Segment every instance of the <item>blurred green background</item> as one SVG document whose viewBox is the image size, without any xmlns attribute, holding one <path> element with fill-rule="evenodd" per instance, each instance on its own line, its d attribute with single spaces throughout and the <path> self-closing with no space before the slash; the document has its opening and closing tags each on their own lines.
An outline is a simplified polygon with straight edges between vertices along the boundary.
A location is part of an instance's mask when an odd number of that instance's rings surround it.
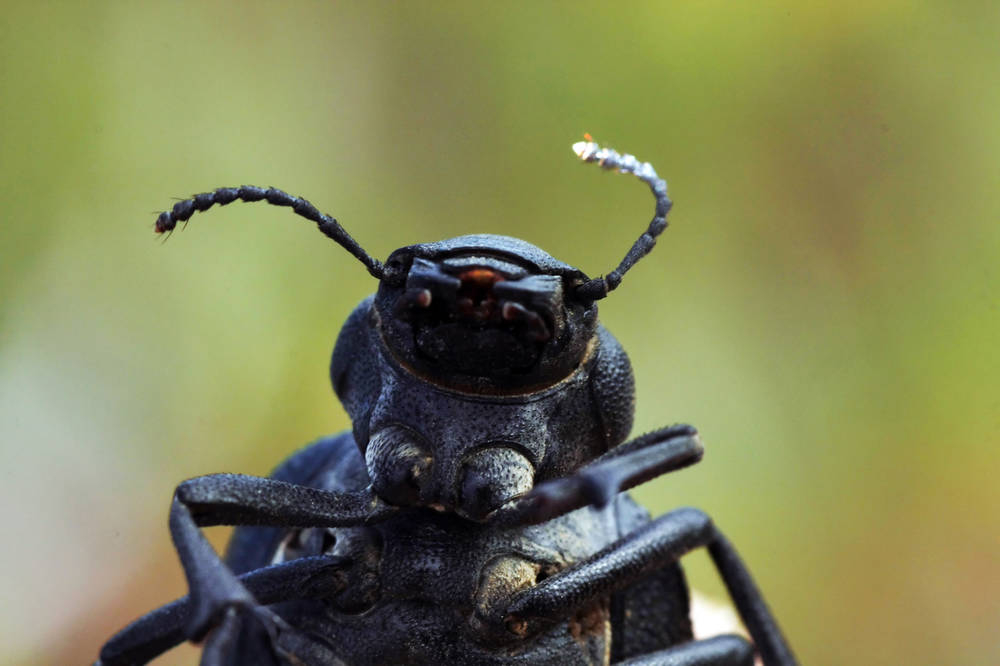
<svg viewBox="0 0 1000 666">
<path fill-rule="evenodd" d="M 241 183 L 274 185 L 302 195 L 335 216 L 378 258 L 403 244 L 492 231 L 524 238 L 593 275 L 611 269 L 649 219 L 653 201 L 641 183 L 578 164 L 568 147 L 584 133 L 655 164 L 677 202 L 661 244 L 601 307 L 602 318 L 634 359 L 639 394 L 636 432 L 683 420 L 701 428 L 708 452 L 701 466 L 647 484 L 636 495 L 656 513 L 690 503 L 708 510 L 742 550 L 804 664 L 983 664 L 1000 662 L 1000 463 L 1000 224 L 1000 10 L 996 3 L 882 2 L 404 4 L 90 3 L 5 2 L 0 41 L 0 420 L 4 596 L 0 617 L 0 663 L 89 663 L 104 640 L 128 620 L 186 590 L 165 529 L 170 493 L 182 478 L 219 470 L 263 474 L 301 444 L 349 425 L 327 382 L 327 362 L 337 331 L 353 306 L 376 286 L 358 263 L 304 220 L 263 205 L 234 205 L 197 218 L 163 245 L 152 235 L 153 214 L 192 192 Z M 703 554 L 688 557 L 695 585 L 711 594 L 723 593 Z M 158 663 L 191 663 L 197 652 L 185 646 Z"/>
</svg>

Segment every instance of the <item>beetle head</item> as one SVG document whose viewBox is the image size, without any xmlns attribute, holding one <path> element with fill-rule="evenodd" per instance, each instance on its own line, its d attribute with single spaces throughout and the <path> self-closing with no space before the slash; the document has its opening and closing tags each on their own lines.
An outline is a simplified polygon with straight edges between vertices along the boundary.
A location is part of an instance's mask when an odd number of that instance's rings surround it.
<svg viewBox="0 0 1000 666">
<path fill-rule="evenodd" d="M 504 394 L 523 394 L 558 382 L 578 367 L 596 340 L 597 309 L 594 303 L 618 287 L 624 274 L 651 250 L 666 225 L 665 217 L 671 206 L 665 183 L 650 165 L 588 141 L 572 146 L 582 160 L 637 177 L 649 186 L 656 200 L 655 216 L 614 270 L 593 280 L 524 241 L 502 236 L 464 236 L 441 242 L 409 246 L 392 253 L 385 265 L 369 255 L 334 218 L 320 212 L 309 202 L 276 189 L 247 186 L 221 188 L 179 202 L 156 218 L 155 231 L 168 234 L 198 212 L 237 201 L 261 201 L 290 208 L 298 215 L 316 223 L 320 231 L 354 255 L 380 283 L 373 310 L 383 342 L 397 362 L 430 383 L 483 398 Z M 462 511 L 471 516 L 481 515 L 509 495 L 521 493 L 532 477 L 535 462 L 508 447 L 490 445 L 464 463 L 464 477 L 460 483 Z M 380 494 L 394 497 L 398 503 L 425 503 L 435 487 L 445 487 L 445 483 L 426 484 L 432 466 L 427 447 L 398 433 L 389 433 L 376 446 L 367 462 L 376 485 L 382 484 Z M 364 423 L 354 422 L 359 442 L 369 440 Z M 498 468 L 521 470 L 501 484 Z M 346 406 L 350 393 L 334 378 L 335 388 Z"/>
<path fill-rule="evenodd" d="M 637 177 L 649 186 L 656 200 L 654 218 L 617 267 L 605 276 L 591 279 L 526 242 L 503 236 L 481 235 L 465 236 L 441 242 L 405 247 L 393 253 L 381 268 L 379 291 L 375 303 L 382 336 L 397 360 L 433 382 L 478 391 L 510 391 L 548 384 L 565 377 L 580 363 L 595 332 L 597 319 L 594 301 L 605 297 L 620 284 L 623 275 L 653 248 L 657 236 L 666 228 L 666 216 L 671 206 L 666 185 L 649 163 L 639 162 L 634 156 L 598 146 L 589 140 L 574 144 L 573 149 L 582 160 Z"/>
<path fill-rule="evenodd" d="M 433 382 L 461 389 L 505 391 L 557 382 L 578 366 L 594 333 L 598 311 L 592 300 L 575 298 L 575 290 L 587 279 L 582 273 L 523 241 L 503 236 L 475 235 L 402 248 L 393 253 L 386 263 L 386 277 L 381 281 L 375 304 L 381 335 L 397 361 Z"/>
</svg>

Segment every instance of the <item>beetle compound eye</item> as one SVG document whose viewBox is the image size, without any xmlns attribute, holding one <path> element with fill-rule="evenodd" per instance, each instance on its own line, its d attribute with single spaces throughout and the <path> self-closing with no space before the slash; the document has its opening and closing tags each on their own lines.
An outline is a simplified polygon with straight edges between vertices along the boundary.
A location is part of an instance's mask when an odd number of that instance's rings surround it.
<svg viewBox="0 0 1000 666">
<path fill-rule="evenodd" d="M 411 506 L 420 504 L 430 483 L 432 458 L 426 446 L 419 442 L 418 436 L 408 429 L 393 425 L 378 431 L 370 439 L 365 455 L 368 472 L 374 491 L 381 497 L 390 503 L 402 506 Z"/>
<path fill-rule="evenodd" d="M 534 477 L 534 467 L 524 455 L 506 445 L 480 449 L 473 454 L 463 466 L 461 487 L 459 512 L 474 520 L 481 520 L 510 500 L 531 490 Z"/>
</svg>

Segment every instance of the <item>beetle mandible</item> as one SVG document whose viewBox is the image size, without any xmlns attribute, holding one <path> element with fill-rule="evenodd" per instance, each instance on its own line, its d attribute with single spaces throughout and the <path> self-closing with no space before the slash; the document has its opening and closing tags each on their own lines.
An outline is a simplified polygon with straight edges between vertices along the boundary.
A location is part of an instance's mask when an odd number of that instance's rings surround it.
<svg viewBox="0 0 1000 666">
<path fill-rule="evenodd" d="M 623 491 L 657 476 L 698 462 L 703 450 L 694 427 L 670 426 L 627 441 L 634 416 L 632 365 L 616 339 L 598 323 L 596 302 L 620 285 L 623 275 L 653 248 L 671 207 L 666 185 L 650 164 L 597 145 L 588 138 L 572 147 L 582 160 L 637 177 L 649 186 L 656 200 L 654 218 L 614 271 L 593 279 L 522 240 L 502 236 L 474 235 L 400 248 L 383 263 L 373 258 L 335 221 L 307 201 L 273 188 L 226 187 L 179 202 L 156 220 L 156 232 L 167 233 L 199 211 L 238 200 L 290 207 L 355 256 L 379 282 L 378 291 L 355 308 L 338 336 L 329 370 L 333 387 L 351 418 L 353 430 L 319 440 L 282 462 L 270 478 L 215 473 L 179 484 L 170 511 L 170 529 L 191 593 L 131 623 L 103 647 L 98 665 L 142 664 L 184 640 L 204 641 L 202 665 L 446 663 L 479 664 L 752 664 L 757 652 L 768 666 L 796 663 L 792 652 L 736 550 L 703 512 L 685 507 L 652 520 Z M 732 635 L 693 640 L 687 584 L 677 559 L 699 546 L 707 548 L 754 642 Z M 209 546 L 199 527 L 237 524 L 224 560 Z"/>
</svg>

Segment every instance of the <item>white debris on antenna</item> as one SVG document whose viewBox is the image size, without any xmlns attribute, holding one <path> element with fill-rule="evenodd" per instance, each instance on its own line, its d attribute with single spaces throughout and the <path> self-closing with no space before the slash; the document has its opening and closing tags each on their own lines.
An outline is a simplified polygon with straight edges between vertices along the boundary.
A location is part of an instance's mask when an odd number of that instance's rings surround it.
<svg viewBox="0 0 1000 666">
<path fill-rule="evenodd" d="M 611 148 L 601 147 L 595 142 L 587 140 L 574 143 L 571 148 L 579 158 L 586 162 L 596 162 L 601 168 L 632 174 L 644 181 L 651 184 L 659 178 L 651 164 L 647 162 L 640 162 L 634 155 L 628 154 L 623 155 Z"/>
</svg>

